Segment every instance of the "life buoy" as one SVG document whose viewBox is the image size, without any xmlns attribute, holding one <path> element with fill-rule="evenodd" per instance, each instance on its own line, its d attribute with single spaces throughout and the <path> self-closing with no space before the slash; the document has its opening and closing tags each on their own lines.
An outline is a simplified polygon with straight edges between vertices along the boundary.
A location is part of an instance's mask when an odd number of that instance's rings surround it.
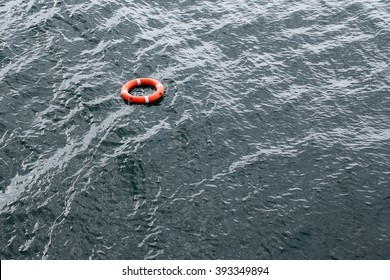
<svg viewBox="0 0 390 280">
<path fill-rule="evenodd" d="M 158 81 L 150 78 L 138 78 L 140 79 L 135 79 L 128 82 L 122 86 L 121 91 L 121 97 L 126 101 L 131 103 L 146 104 L 155 102 L 161 98 L 163 96 L 164 92 L 164 88 L 162 84 Z M 150 86 L 155 88 L 156 90 L 153 94 L 145 96 L 139 96 L 131 95 L 130 92 L 135 88 L 141 86 Z"/>
</svg>

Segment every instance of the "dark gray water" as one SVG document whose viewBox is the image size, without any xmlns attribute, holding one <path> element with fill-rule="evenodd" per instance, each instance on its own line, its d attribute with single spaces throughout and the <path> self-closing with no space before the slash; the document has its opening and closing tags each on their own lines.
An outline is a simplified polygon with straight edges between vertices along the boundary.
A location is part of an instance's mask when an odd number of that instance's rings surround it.
<svg viewBox="0 0 390 280">
<path fill-rule="evenodd" d="M 0 259 L 390 259 L 390 3 L 386 0 L 239 1 L 235 0 L 162 1 L 98 0 L 88 1 L 0 0 Z M 124 83 L 138 77 L 150 77 L 160 80 L 166 88 L 166 97 L 154 106 L 128 105 L 121 100 L 119 90 Z"/>
</svg>

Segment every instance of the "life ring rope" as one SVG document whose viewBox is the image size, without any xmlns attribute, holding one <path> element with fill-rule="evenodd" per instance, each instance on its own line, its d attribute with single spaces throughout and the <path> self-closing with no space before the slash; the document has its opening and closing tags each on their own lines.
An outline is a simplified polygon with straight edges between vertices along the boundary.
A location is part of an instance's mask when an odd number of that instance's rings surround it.
<svg viewBox="0 0 390 280">
<path fill-rule="evenodd" d="M 154 79 L 148 78 L 139 78 L 130 81 L 123 85 L 121 89 L 121 96 L 125 101 L 130 103 L 145 104 L 152 103 L 158 101 L 164 94 L 164 86 L 158 81 Z M 155 92 L 150 95 L 140 96 L 136 96 L 131 94 L 131 91 L 135 88 L 142 86 L 148 86 L 153 87 L 155 88 Z"/>
</svg>

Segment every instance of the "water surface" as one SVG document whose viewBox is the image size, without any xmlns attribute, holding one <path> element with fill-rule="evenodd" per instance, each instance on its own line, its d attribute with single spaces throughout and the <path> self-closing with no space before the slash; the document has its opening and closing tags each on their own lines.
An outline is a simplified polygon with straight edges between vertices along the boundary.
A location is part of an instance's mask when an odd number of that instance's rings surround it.
<svg viewBox="0 0 390 280">
<path fill-rule="evenodd" d="M 97 0 L 82 2 L 78 1 L 0 0 L 0 259 L 390 259 L 390 253 L 390 47 L 390 6 L 388 1 L 373 0 L 239 1 L 228 0 L 166 1 Z M 152 106 L 124 104 L 119 95 L 119 88 L 127 81 L 138 77 L 150 77 L 160 80 L 167 90 L 164 99 Z"/>
</svg>

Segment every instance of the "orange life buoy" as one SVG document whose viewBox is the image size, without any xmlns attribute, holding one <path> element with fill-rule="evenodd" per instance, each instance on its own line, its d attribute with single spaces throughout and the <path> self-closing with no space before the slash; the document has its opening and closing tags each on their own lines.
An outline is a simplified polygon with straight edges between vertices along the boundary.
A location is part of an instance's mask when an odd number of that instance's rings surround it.
<svg viewBox="0 0 390 280">
<path fill-rule="evenodd" d="M 121 96 L 125 101 L 133 103 L 144 104 L 152 103 L 158 100 L 163 96 L 164 92 L 164 88 L 162 84 L 158 81 L 150 78 L 138 78 L 140 79 L 135 79 L 128 82 L 126 84 L 122 86 L 121 91 Z M 150 86 L 155 88 L 156 90 L 153 94 L 145 96 L 139 96 L 131 95 L 130 92 L 135 88 L 140 86 Z"/>
</svg>

